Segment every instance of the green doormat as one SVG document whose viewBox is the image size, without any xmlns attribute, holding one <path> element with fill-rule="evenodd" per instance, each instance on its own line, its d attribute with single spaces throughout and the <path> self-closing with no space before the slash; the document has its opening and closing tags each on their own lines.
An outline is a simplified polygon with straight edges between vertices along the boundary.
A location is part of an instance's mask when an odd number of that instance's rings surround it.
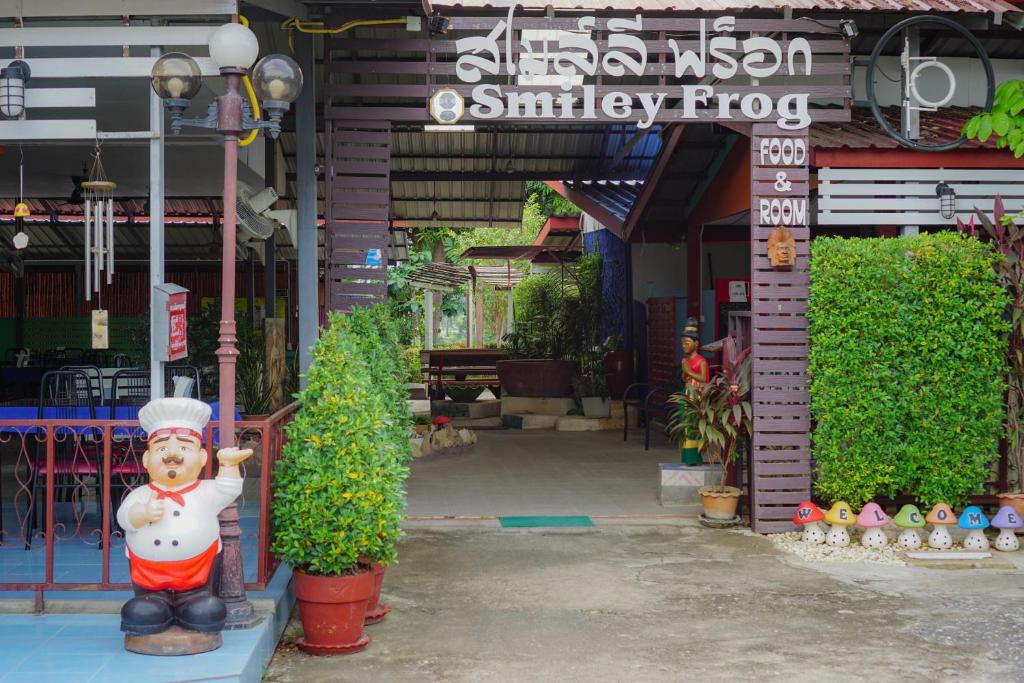
<svg viewBox="0 0 1024 683">
<path fill-rule="evenodd" d="M 559 527 L 593 527 L 594 523 L 589 516 L 501 516 L 499 520 L 503 528 Z"/>
</svg>

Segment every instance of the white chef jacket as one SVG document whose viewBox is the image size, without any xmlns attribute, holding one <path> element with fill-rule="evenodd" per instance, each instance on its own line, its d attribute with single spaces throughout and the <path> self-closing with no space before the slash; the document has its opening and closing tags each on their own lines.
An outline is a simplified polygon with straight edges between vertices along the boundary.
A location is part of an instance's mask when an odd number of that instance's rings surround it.
<svg viewBox="0 0 1024 683">
<path fill-rule="evenodd" d="M 139 558 L 155 561 L 175 561 L 191 559 L 207 550 L 216 541 L 220 552 L 220 529 L 217 515 L 241 494 L 243 483 L 242 478 L 227 478 L 219 476 L 214 479 L 200 481 L 199 486 L 191 491 L 181 494 L 186 505 L 181 506 L 169 497 L 163 498 L 164 514 L 160 521 L 147 524 L 137 529 L 132 526 L 127 517 L 128 510 L 136 503 L 145 505 L 158 494 L 148 486 L 141 486 L 133 490 L 124 500 L 117 512 L 117 521 L 125 531 L 126 548 Z M 183 486 L 164 490 L 174 491 L 190 486 L 191 482 Z"/>
</svg>

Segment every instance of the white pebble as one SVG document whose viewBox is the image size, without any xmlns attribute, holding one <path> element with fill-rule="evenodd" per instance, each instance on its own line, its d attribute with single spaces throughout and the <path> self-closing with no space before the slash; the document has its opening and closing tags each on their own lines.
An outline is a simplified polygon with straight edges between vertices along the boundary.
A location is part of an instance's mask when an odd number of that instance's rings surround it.
<svg viewBox="0 0 1024 683">
<path fill-rule="evenodd" d="M 890 544 L 880 549 L 873 549 L 865 548 L 858 544 L 852 544 L 846 547 L 837 547 L 803 543 L 799 531 L 768 535 L 768 539 L 780 550 L 797 556 L 806 561 L 813 562 L 859 562 L 901 566 L 905 565 L 900 549 L 896 545 Z"/>
</svg>

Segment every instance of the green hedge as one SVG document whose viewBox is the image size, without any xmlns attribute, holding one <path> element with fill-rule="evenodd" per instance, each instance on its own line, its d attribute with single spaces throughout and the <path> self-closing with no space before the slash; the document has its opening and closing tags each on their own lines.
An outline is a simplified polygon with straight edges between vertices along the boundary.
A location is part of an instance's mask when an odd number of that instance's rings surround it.
<svg viewBox="0 0 1024 683">
<path fill-rule="evenodd" d="M 991 265 L 998 255 L 986 244 L 955 232 L 886 239 L 818 238 L 812 244 L 810 300 L 808 310 L 810 340 L 811 410 L 816 423 L 813 438 L 817 493 L 827 500 L 845 500 L 856 507 L 878 495 L 911 494 L 927 506 L 941 501 L 954 505 L 981 491 L 997 456 L 1004 402 L 1008 323 L 1004 318 L 1007 299 Z"/>
</svg>

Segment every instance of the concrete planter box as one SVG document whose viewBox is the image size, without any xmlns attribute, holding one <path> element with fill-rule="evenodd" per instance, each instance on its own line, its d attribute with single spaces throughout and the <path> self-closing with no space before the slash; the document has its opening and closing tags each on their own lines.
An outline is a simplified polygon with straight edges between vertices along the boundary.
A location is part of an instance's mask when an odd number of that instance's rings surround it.
<svg viewBox="0 0 1024 683">
<path fill-rule="evenodd" d="M 593 419 L 598 418 L 606 418 L 610 416 L 611 402 L 610 398 L 594 397 L 583 397 L 580 399 L 584 415 L 587 418 Z"/>
</svg>

